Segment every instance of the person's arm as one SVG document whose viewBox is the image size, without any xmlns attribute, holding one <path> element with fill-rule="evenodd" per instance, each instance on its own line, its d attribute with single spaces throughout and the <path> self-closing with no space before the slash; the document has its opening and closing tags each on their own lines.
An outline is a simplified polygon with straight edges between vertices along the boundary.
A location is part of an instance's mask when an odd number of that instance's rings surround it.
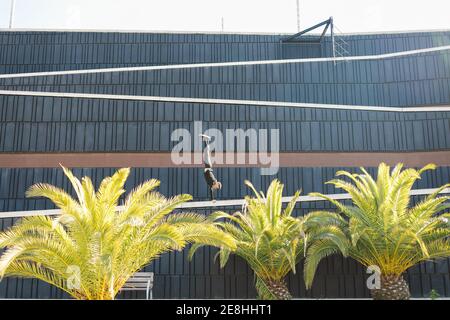
<svg viewBox="0 0 450 320">
<path fill-rule="evenodd" d="M 209 188 L 210 200 L 213 201 L 215 200 L 214 195 L 214 190 L 211 188 Z"/>
</svg>

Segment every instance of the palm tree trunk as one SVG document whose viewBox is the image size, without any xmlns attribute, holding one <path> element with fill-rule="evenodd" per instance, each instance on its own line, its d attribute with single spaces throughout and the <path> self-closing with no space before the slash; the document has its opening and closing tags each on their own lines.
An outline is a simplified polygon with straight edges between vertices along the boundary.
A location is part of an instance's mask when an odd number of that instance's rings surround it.
<svg viewBox="0 0 450 320">
<path fill-rule="evenodd" d="M 288 300 L 293 299 L 286 284 L 283 280 L 274 280 L 264 279 L 257 278 L 257 283 L 256 287 L 258 292 L 259 299 L 268 300 Z"/>
<path fill-rule="evenodd" d="M 405 280 L 402 275 L 381 275 L 381 289 L 375 289 L 371 290 L 371 295 L 374 300 L 408 300 L 410 297 L 410 292 L 408 284 Z"/>
<path fill-rule="evenodd" d="M 276 296 L 277 300 L 288 300 L 292 299 L 292 297 L 287 286 L 284 281 L 280 280 L 282 281 L 269 281 L 268 283 L 268 287 L 269 287 L 271 292 Z"/>
</svg>

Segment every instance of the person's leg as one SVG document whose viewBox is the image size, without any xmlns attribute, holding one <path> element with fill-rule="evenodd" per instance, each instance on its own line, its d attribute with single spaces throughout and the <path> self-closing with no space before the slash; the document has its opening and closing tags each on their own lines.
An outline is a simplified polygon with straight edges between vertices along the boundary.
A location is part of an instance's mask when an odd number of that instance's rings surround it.
<svg viewBox="0 0 450 320">
<path fill-rule="evenodd" d="M 205 143 L 204 153 L 203 157 L 205 166 L 207 168 L 212 168 L 211 152 L 210 150 L 209 141 L 205 139 L 204 141 Z"/>
<path fill-rule="evenodd" d="M 211 138 L 209 136 L 203 135 L 199 135 L 202 137 L 205 144 L 203 155 L 203 157 L 205 168 L 205 179 L 207 182 L 208 187 L 209 191 L 209 196 L 210 200 L 214 202 L 215 201 L 215 197 L 214 193 L 215 191 L 212 187 L 214 181 L 216 180 L 212 172 L 212 166 L 211 153 L 209 143 Z"/>
</svg>

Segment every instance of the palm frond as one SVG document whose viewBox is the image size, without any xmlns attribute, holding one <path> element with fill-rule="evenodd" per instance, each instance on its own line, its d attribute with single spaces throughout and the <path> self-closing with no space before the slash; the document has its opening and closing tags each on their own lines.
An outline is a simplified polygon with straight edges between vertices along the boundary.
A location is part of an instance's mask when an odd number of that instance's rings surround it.
<svg viewBox="0 0 450 320">
<path fill-rule="evenodd" d="M 178 205 L 191 199 L 191 195 L 181 195 L 170 198 L 166 198 L 153 190 L 159 185 L 159 181 L 152 179 L 135 188 L 126 199 L 124 211 L 118 212 L 118 201 L 125 191 L 124 184 L 130 172 L 128 168 L 118 170 L 112 177 L 105 177 L 96 193 L 90 177 L 76 178 L 70 170 L 63 167 L 64 172 L 75 190 L 78 200 L 73 199 L 63 190 L 48 184 L 36 184 L 28 190 L 27 196 L 45 196 L 62 209 L 61 215 L 53 217 L 38 216 L 23 218 L 17 224 L 0 234 L 0 249 L 4 249 L 0 258 L 0 276 L 19 276 L 35 278 L 45 281 L 67 292 L 76 299 L 113 299 L 128 278 L 165 252 L 182 249 L 187 243 L 193 243 L 194 247 L 205 244 L 212 245 L 231 250 L 236 248 L 235 240 L 205 216 L 194 213 L 184 213 L 170 214 Z M 75 288 L 70 286 L 68 280 L 72 271 L 77 271 L 77 279 L 81 283 Z"/>
<path fill-rule="evenodd" d="M 336 219 L 332 214 L 314 213 L 304 222 L 310 233 L 309 245 L 305 265 L 305 279 L 307 286 L 311 285 L 315 271 L 320 261 L 327 256 L 339 252 L 349 256 L 366 266 L 375 265 L 379 266 L 383 274 L 390 275 L 399 275 L 415 264 L 428 259 L 449 257 L 448 238 L 450 234 L 450 225 L 442 212 L 449 208 L 447 202 L 450 198 L 446 197 L 437 197 L 439 193 L 449 185 L 444 185 L 411 208 L 411 191 L 414 184 L 423 172 L 435 169 L 435 165 L 428 165 L 418 170 L 411 168 L 404 169 L 402 164 L 398 164 L 391 170 L 389 166 L 383 163 L 378 168 L 377 177 L 375 181 L 365 169 L 361 168 L 362 174 L 353 174 L 340 170 L 337 175 L 347 177 L 350 182 L 335 179 L 329 182 L 338 188 L 347 191 L 351 197 L 352 205 L 346 205 L 328 197 L 317 193 L 310 194 L 327 200 L 338 208 L 338 212 L 346 220 Z M 314 236 L 314 232 L 318 232 L 319 236 Z"/>
<path fill-rule="evenodd" d="M 295 272 L 296 265 L 303 256 L 304 248 L 304 243 L 302 234 L 303 218 L 293 217 L 295 207 L 301 191 L 296 192 L 284 210 L 282 204 L 282 197 L 283 185 L 277 180 L 272 180 L 266 194 L 258 192 L 250 182 L 246 181 L 246 185 L 250 187 L 255 197 L 245 197 L 244 211 L 235 213 L 231 215 L 224 212 L 214 212 L 208 219 L 212 221 L 222 230 L 235 240 L 236 248 L 222 247 L 217 255 L 220 259 L 220 264 L 223 268 L 232 252 L 245 260 L 257 275 L 255 286 L 261 298 L 275 298 L 268 283 L 274 282 L 281 285 L 282 281 L 290 271 Z"/>
</svg>

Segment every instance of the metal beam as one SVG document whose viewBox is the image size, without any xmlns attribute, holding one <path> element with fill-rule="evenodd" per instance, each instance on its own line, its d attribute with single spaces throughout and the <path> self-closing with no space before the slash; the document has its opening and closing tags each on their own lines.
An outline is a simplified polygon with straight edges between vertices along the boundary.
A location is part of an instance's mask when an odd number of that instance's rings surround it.
<svg viewBox="0 0 450 320">
<path fill-rule="evenodd" d="M 336 58 L 335 42 L 334 27 L 333 23 L 333 19 L 332 17 L 330 18 L 331 24 L 331 33 L 332 49 L 332 57 L 335 58 Z M 336 65 L 336 61 L 334 61 L 335 66 Z"/>
<path fill-rule="evenodd" d="M 215 202 L 207 201 L 187 202 L 177 206 L 177 209 L 206 208 L 236 207 L 242 206 L 245 203 L 245 199 L 233 199 L 229 200 L 220 200 Z M 18 218 L 32 216 L 52 216 L 62 214 L 60 209 L 45 209 L 43 210 L 13 211 L 5 212 L 0 212 L 0 219 L 7 218 Z M 436 187 L 431 189 L 417 189 L 409 191 L 411 196 L 429 195 L 437 191 Z M 297 201 L 298 202 L 327 201 L 320 197 L 306 195 L 308 196 L 300 196 Z M 348 200 L 352 198 L 348 193 L 342 193 L 340 194 L 327 194 L 328 197 L 335 200 Z M 291 201 L 293 197 L 282 197 L 282 202 L 287 203 Z M 450 188 L 446 188 L 439 193 L 442 194 L 450 194 Z M 118 206 L 117 209 L 119 211 L 123 210 L 124 206 Z"/>
<path fill-rule="evenodd" d="M 325 35 L 330 25 L 331 24 L 327 24 L 325 27 L 323 32 L 320 38 L 320 42 L 322 39 Z"/>
<path fill-rule="evenodd" d="M 13 24 L 15 8 L 15 0 L 11 0 L 10 14 L 9 29 L 12 29 L 13 28 Z"/>
<path fill-rule="evenodd" d="M 281 40 L 283 42 L 288 42 L 293 40 L 299 37 L 304 34 L 305 34 L 322 26 L 326 25 L 326 28 L 324 29 L 328 29 L 329 26 L 332 22 L 332 18 L 330 18 L 311 27 L 297 33 L 291 36 L 286 37 Z"/>
</svg>

